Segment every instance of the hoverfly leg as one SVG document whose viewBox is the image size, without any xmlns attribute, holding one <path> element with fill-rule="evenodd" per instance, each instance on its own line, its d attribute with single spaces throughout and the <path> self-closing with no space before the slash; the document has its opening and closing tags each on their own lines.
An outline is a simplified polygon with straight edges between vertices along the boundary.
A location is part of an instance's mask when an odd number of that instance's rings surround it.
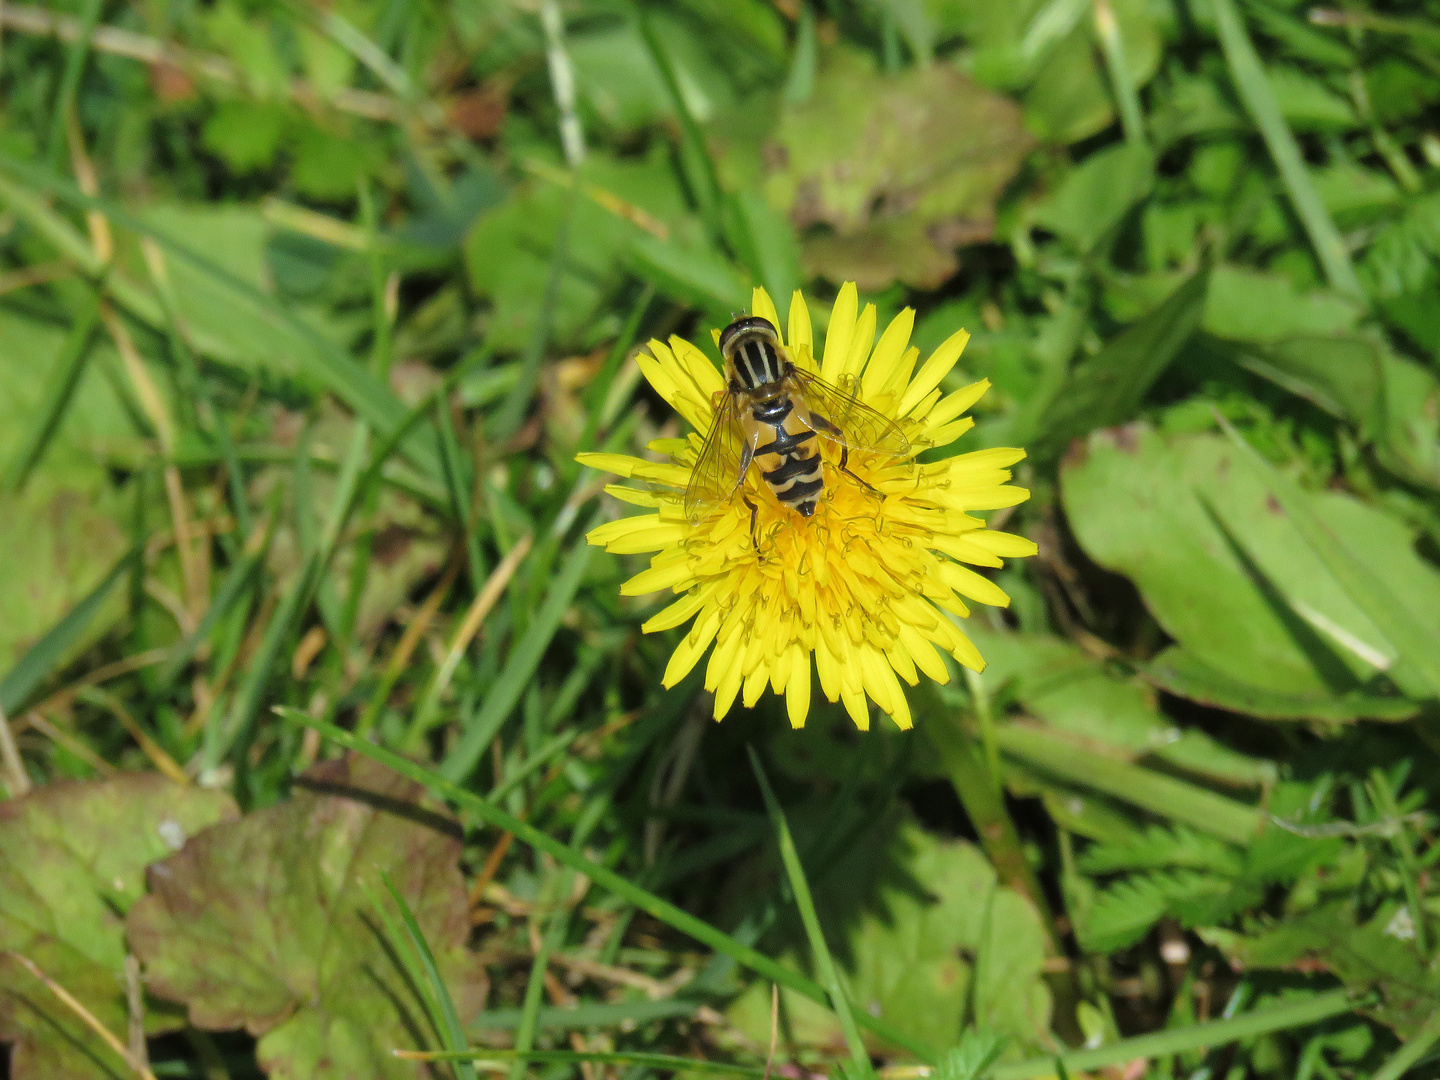
<svg viewBox="0 0 1440 1080">
<path fill-rule="evenodd" d="M 756 527 L 758 511 L 758 506 L 747 496 L 742 496 L 742 500 L 744 504 L 750 511 L 750 533 L 752 540 L 752 546 L 758 556 L 763 560 L 763 556 L 760 552 Z"/>
<path fill-rule="evenodd" d="M 848 469 L 847 465 L 848 459 L 848 446 L 842 445 L 839 469 L 871 492 L 878 491 L 875 487 Z"/>
</svg>

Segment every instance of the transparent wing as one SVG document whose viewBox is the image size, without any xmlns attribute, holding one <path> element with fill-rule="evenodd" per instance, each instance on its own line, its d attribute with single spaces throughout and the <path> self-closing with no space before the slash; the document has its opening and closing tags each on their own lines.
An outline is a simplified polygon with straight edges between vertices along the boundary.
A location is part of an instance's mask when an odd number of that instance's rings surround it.
<svg viewBox="0 0 1440 1080">
<path fill-rule="evenodd" d="M 819 436 L 844 446 L 855 452 L 872 452 L 886 457 L 907 458 L 911 451 L 910 441 L 897 424 L 857 399 L 853 393 L 827 382 L 814 374 L 797 370 L 790 377 L 792 393 L 803 401 L 810 411 L 812 426 Z"/>
<path fill-rule="evenodd" d="M 685 493 L 684 502 L 685 512 L 692 525 L 699 524 L 718 505 L 728 499 L 739 485 L 749 461 L 744 432 L 740 423 L 737 395 L 727 393 L 719 402 L 714 420 L 704 442 Z"/>
</svg>

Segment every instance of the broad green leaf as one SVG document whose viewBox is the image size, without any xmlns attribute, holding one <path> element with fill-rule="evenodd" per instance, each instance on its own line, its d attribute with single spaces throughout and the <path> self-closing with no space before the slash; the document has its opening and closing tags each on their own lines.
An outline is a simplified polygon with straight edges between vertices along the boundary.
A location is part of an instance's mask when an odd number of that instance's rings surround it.
<svg viewBox="0 0 1440 1080">
<path fill-rule="evenodd" d="M 1235 752 L 1199 729 L 1182 729 L 1158 711 L 1153 689 L 1138 677 L 1128 676 L 1092 657 L 1065 639 L 1050 635 L 997 633 L 975 620 L 965 628 L 987 661 L 983 685 L 999 704 L 1017 700 L 1027 714 L 1042 721 L 1056 732 L 1082 739 L 1089 745 L 1103 746 L 1126 758 L 1154 756 L 1189 772 L 1234 784 L 1249 785 L 1265 783 L 1273 777 L 1273 764 Z"/>
<path fill-rule="evenodd" d="M 665 241 L 648 234 L 636 237 L 629 250 L 627 260 L 629 268 L 663 294 L 700 309 L 713 317 L 711 321 L 718 325 L 727 321 L 730 312 L 745 309 L 751 296 L 750 286 L 734 265 L 699 236 L 698 231 L 687 229 Z"/>
<path fill-rule="evenodd" d="M 674 108 L 662 76 L 635 23 L 627 20 L 623 25 L 606 25 L 572 34 L 567 41 L 567 50 L 575 66 L 577 90 L 604 127 L 621 136 L 661 121 L 674 119 Z M 716 63 L 713 52 L 688 22 L 662 10 L 654 20 L 655 29 L 675 70 L 687 110 L 702 123 L 735 104 L 735 87 Z"/>
<path fill-rule="evenodd" d="M 1302 692 L 1269 689 L 1236 679 L 1212 667 L 1183 647 L 1172 646 L 1164 650 L 1145 666 L 1145 674 L 1158 688 L 1198 703 L 1261 718 L 1283 720 L 1301 718 L 1342 722 L 1361 717 L 1380 720 L 1405 720 L 1417 715 L 1420 705 L 1406 699 L 1351 690 L 1338 693 L 1325 689 Z"/>
<path fill-rule="evenodd" d="M 24 798 L 0 803 L 0 1042 L 14 1042 L 9 1073 L 17 1080 L 127 1080 L 133 1073 L 65 1006 L 4 952 L 10 950 L 25 956 L 76 997 L 122 1041 L 128 1024 L 124 968 L 126 949 L 124 915 L 144 892 L 144 867 L 180 848 L 195 832 L 238 815 L 233 801 L 225 794 L 175 784 L 156 773 L 123 774 L 100 782 L 62 782 L 38 789 Z M 179 1027 L 183 1017 L 171 1007 L 147 1008 L 146 1029 L 152 1033 Z"/>
<path fill-rule="evenodd" d="M 457 863 L 461 841 L 453 819 L 422 801 L 419 786 L 359 756 L 318 764 L 299 779 L 291 800 L 206 832 L 149 872 L 151 893 L 132 909 L 126 926 L 132 946 L 145 964 L 147 984 L 155 994 L 186 1004 L 192 1024 L 207 1029 L 246 1027 L 260 1037 L 256 1056 L 275 1080 L 415 1076 L 414 1066 L 394 1059 L 389 1050 L 429 1038 L 422 1002 L 374 920 L 370 899 L 384 891 L 379 874 L 387 873 L 409 905 L 435 956 L 463 1023 L 471 1020 L 480 1006 L 486 976 L 464 949 L 468 928 L 466 894 Z"/>
<path fill-rule="evenodd" d="M 1122 755 L 1088 744 L 1081 738 L 1060 735 L 1032 723 L 1011 722 L 996 726 L 996 742 L 1005 754 L 1042 775 L 1067 785 L 1097 791 L 1139 809 L 1197 829 L 1233 843 L 1244 843 L 1260 831 L 1261 816 L 1253 807 L 1155 769 L 1133 764 Z"/>
<path fill-rule="evenodd" d="M 1023 95 L 1027 126 L 1049 142 L 1072 144 L 1101 132 L 1115 120 L 1114 95 L 1096 45 L 1091 6 L 1063 0 L 1051 0 L 1045 8 L 1067 6 L 1080 12 L 1074 28 L 1051 49 L 1030 53 L 1035 79 Z M 1162 53 L 1160 35 L 1149 5 L 1138 0 L 1115 0 L 1111 5 L 1125 53 L 1128 81 L 1137 88 L 1147 84 L 1157 71 Z M 1024 53 L 1026 39 L 1033 40 L 1036 21 L 1032 20 L 1020 47 Z"/>
<path fill-rule="evenodd" d="M 1258 478 L 1241 466 L 1235 449 L 1216 436 L 1181 436 L 1166 440 L 1145 426 L 1096 433 L 1061 469 L 1065 506 L 1078 539 L 1095 561 L 1132 579 L 1155 618 L 1189 658 L 1232 684 L 1253 688 L 1272 716 L 1335 718 L 1339 701 L 1354 701 L 1354 716 L 1370 715 L 1360 694 L 1386 697 L 1385 684 L 1374 680 L 1395 662 L 1394 649 L 1306 543 Z M 1301 496 L 1397 596 L 1403 597 L 1421 623 L 1440 636 L 1440 575 L 1416 554 L 1411 530 L 1397 520 L 1344 494 L 1329 492 Z M 1334 699 L 1322 709 L 1311 705 L 1316 698 Z"/>
<path fill-rule="evenodd" d="M 4 672 L 96 587 L 129 545 L 121 522 L 130 501 L 100 481 L 72 487 L 49 483 L 42 477 L 22 494 L 0 493 L 0 551 L 4 551 L 4 573 L 0 577 L 0 672 Z M 93 641 L 97 631 L 111 624 L 123 608 L 113 602 L 92 617 L 92 624 L 55 659 L 58 664 L 69 658 L 85 639 Z"/>
<path fill-rule="evenodd" d="M 1287 122 L 1296 130 L 1315 131 L 1341 131 L 1358 126 L 1358 120 L 1351 102 L 1328 88 L 1323 81 L 1298 68 L 1272 63 L 1266 66 L 1266 75 L 1282 114 Z"/>
<path fill-rule="evenodd" d="M 1017 170 L 1031 143 L 1011 102 L 981 88 L 949 66 L 940 63 L 891 78 L 882 77 L 865 54 L 838 47 L 827 53 L 809 102 L 788 107 L 781 116 L 767 160 L 772 167 L 764 189 L 772 205 L 784 210 L 801 231 L 824 224 L 830 231 L 805 239 L 805 267 L 834 281 L 856 280 L 862 289 L 879 289 L 896 281 L 931 288 L 955 271 L 954 247 L 993 235 L 995 199 Z"/>
<path fill-rule="evenodd" d="M 1023 95 L 1028 126 L 1048 141 L 1072 143 L 1099 132 L 1114 120 L 1113 94 L 1095 42 L 1092 7 L 1076 0 L 1022 0 L 998 5 L 980 0 L 925 0 L 938 40 L 961 37 L 974 47 L 973 67 L 980 82 L 1001 89 L 1027 89 Z M 1138 88 L 1149 81 L 1158 68 L 1162 46 L 1155 19 L 1146 3 L 1123 0 L 1111 4 L 1125 52 L 1129 81 Z"/>
<path fill-rule="evenodd" d="M 1342 334 L 1330 336 L 1291 336 L 1266 345 L 1235 351 L 1236 359 L 1242 366 L 1357 427 L 1363 439 L 1373 444 L 1378 458 L 1385 467 L 1408 481 L 1440 489 L 1440 384 L 1427 369 L 1394 353 L 1372 335 Z"/>
<path fill-rule="evenodd" d="M 1168 147 L 1188 137 L 1248 133 L 1252 128 L 1229 84 L 1214 77 L 1213 73 L 1192 75 L 1176 71 L 1166 85 L 1155 87 L 1149 116 L 1151 133 L 1158 147 Z"/>
<path fill-rule="evenodd" d="M 1302 490 L 1264 461 L 1234 428 L 1222 421 L 1246 468 L 1265 487 L 1268 501 L 1275 502 L 1315 557 L 1319 559 L 1343 593 L 1381 637 L 1385 654 L 1395 666 L 1391 676 L 1395 683 L 1413 697 L 1440 697 L 1440 662 L 1435 657 L 1440 638 L 1434 606 L 1440 584 L 1440 573 L 1422 562 L 1429 574 L 1418 593 L 1415 581 L 1405 582 L 1410 591 L 1398 591 L 1366 564 L 1369 553 L 1346 542 L 1307 501 Z M 1357 644 L 1335 634 L 1353 652 L 1363 655 Z"/>
<path fill-rule="evenodd" d="M 105 626 L 116 605 L 110 601 L 112 593 L 141 555 L 138 550 L 133 550 L 118 560 L 94 588 L 30 646 L 0 681 L 0 712 L 13 714 L 26 704 L 31 694 L 60 666 L 87 641 L 93 639 Z"/>
<path fill-rule="evenodd" d="M 293 160 L 291 164 L 291 182 L 300 193 L 315 199 L 347 200 L 353 196 L 362 180 L 374 173 L 384 163 L 383 150 L 372 140 L 367 140 L 361 133 L 347 134 L 313 123 L 302 122 L 293 136 Z"/>
<path fill-rule="evenodd" d="M 234 61 L 248 90 L 263 99 L 280 99 L 285 96 L 290 76 L 288 65 L 278 49 L 268 21 L 246 17 L 246 7 L 235 3 L 219 3 L 210 9 L 204 26 L 211 45 Z"/>
<path fill-rule="evenodd" d="M 1340 225 L 1351 228 L 1389 217 L 1401 199 L 1401 189 L 1389 175 L 1348 162 L 1337 162 L 1326 167 L 1313 170 L 1313 179 L 1321 200 Z"/>
<path fill-rule="evenodd" d="M 288 377 L 313 377 L 317 346 L 297 328 L 276 317 L 275 312 L 216 276 L 196 272 L 172 258 L 168 264 L 177 309 L 187 328 L 202 349 L 251 373 L 265 372 Z M 269 244 L 276 230 L 255 207 L 174 204 L 154 204 L 145 211 L 144 222 L 200 251 L 240 282 L 273 296 L 274 279 L 269 263 Z M 318 331 L 336 342 L 344 341 L 344 329 L 331 316 L 316 309 L 297 308 L 297 313 Z M 143 280 L 143 264 L 135 259 L 136 278 Z"/>
<path fill-rule="evenodd" d="M 1158 715 L 1152 690 L 1141 681 L 1110 674 L 1104 665 L 1064 638 L 1050 635 L 999 633 L 974 620 L 965 627 L 988 663 L 982 677 L 985 690 L 996 702 L 1017 701 L 1028 713 L 1059 731 L 1108 744 L 1132 755 L 1152 752 L 1175 740 L 1174 724 Z"/>
<path fill-rule="evenodd" d="M 1207 332 L 1228 340 L 1262 343 L 1272 343 L 1294 335 L 1326 335 L 1353 329 L 1361 313 L 1359 306 L 1339 293 L 1325 290 L 1302 293 L 1287 279 L 1277 274 L 1253 270 L 1232 265 L 1215 267 L 1211 277 L 1202 325 Z"/>
<path fill-rule="evenodd" d="M 957 1041 L 968 996 L 973 996 L 973 1022 L 1011 1037 L 1007 1058 L 1045 1044 L 1051 1003 L 1042 975 L 1045 953 L 1044 934 L 1036 910 L 1016 892 L 997 885 L 995 872 L 977 848 L 965 842 L 939 840 L 909 825 L 891 840 L 901 873 L 884 881 L 876 908 L 845 932 L 842 948 L 850 960 L 845 979 L 856 1008 L 890 1022 L 913 1037 L 943 1046 Z M 781 991 L 794 1039 L 803 1045 L 831 1048 L 845 1045 L 836 1020 L 827 1010 L 789 991 Z M 757 1046 L 769 1039 L 770 993 L 768 984 L 756 983 L 731 1007 L 729 1018 Z"/>
<path fill-rule="evenodd" d="M 243 174 L 270 167 L 278 154 L 290 116 L 286 108 L 275 103 L 241 100 L 220 102 L 206 120 L 201 131 L 202 143 L 236 173 Z"/>
<path fill-rule="evenodd" d="M 1121 143 L 1088 156 L 1036 207 L 1035 220 L 1038 225 L 1072 241 L 1083 252 L 1088 252 L 1111 234 L 1128 212 L 1148 196 L 1155 181 L 1155 159 L 1147 146 L 1130 143 Z"/>
</svg>

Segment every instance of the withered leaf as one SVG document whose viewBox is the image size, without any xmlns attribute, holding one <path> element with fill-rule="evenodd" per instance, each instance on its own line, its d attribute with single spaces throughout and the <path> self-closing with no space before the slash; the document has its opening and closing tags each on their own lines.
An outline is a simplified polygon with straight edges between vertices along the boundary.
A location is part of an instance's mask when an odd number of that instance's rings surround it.
<svg viewBox="0 0 1440 1080">
<path fill-rule="evenodd" d="M 269 1076 L 297 1080 L 415 1077 L 419 1066 L 393 1058 L 391 1049 L 433 1046 L 434 1036 L 419 989 L 407 977 L 399 943 L 389 940 L 372 902 L 385 892 L 379 875 L 386 872 L 415 913 L 464 1022 L 479 1010 L 487 987 L 483 967 L 466 953 L 467 899 L 458 864 L 461 833 L 451 817 L 423 802 L 420 786 L 363 758 L 354 756 L 317 765 L 299 778 L 291 800 L 208 831 L 149 871 L 150 894 L 134 907 L 127 922 L 132 945 L 144 963 L 151 991 L 186 1004 L 192 1024 L 205 1029 L 245 1028 L 258 1037 L 257 1057 Z"/>
<path fill-rule="evenodd" d="M 97 1077 L 127 1077 L 134 1074 L 66 1007 L 7 953 L 28 957 L 123 1040 L 127 1029 L 124 916 L 143 892 L 145 865 L 177 850 L 193 833 L 238 814 L 232 799 L 222 793 L 177 785 L 157 773 L 136 773 L 96 782 L 63 782 L 41 788 L 22 799 L 0 803 L 0 1042 L 13 1042 L 10 1075 L 17 1080 L 86 1080 Z M 148 1009 L 145 1026 L 152 1033 L 179 1025 L 175 1010 Z"/>
<path fill-rule="evenodd" d="M 797 228 L 829 227 L 806 238 L 804 253 L 808 269 L 836 281 L 853 279 L 864 289 L 880 289 L 898 280 L 915 287 L 932 288 L 956 271 L 955 246 L 992 236 L 996 198 L 1015 174 L 1033 141 L 1022 126 L 1020 110 L 1009 99 L 985 89 L 949 65 L 936 64 L 892 77 L 880 75 L 866 56 L 838 48 L 831 51 L 809 102 L 785 113 L 765 154 L 771 171 L 765 189 L 771 203 L 788 211 Z"/>
</svg>

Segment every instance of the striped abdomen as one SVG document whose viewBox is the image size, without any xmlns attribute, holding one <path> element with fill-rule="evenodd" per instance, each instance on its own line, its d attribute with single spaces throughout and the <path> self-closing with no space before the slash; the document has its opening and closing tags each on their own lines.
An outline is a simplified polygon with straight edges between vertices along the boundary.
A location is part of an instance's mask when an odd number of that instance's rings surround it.
<svg viewBox="0 0 1440 1080">
<path fill-rule="evenodd" d="M 816 433 L 796 415 L 793 403 L 785 394 L 770 401 L 753 403 L 751 413 L 757 433 L 754 456 L 764 479 L 778 500 L 790 506 L 805 517 L 811 516 L 823 491 L 822 460 L 815 442 Z"/>
</svg>

